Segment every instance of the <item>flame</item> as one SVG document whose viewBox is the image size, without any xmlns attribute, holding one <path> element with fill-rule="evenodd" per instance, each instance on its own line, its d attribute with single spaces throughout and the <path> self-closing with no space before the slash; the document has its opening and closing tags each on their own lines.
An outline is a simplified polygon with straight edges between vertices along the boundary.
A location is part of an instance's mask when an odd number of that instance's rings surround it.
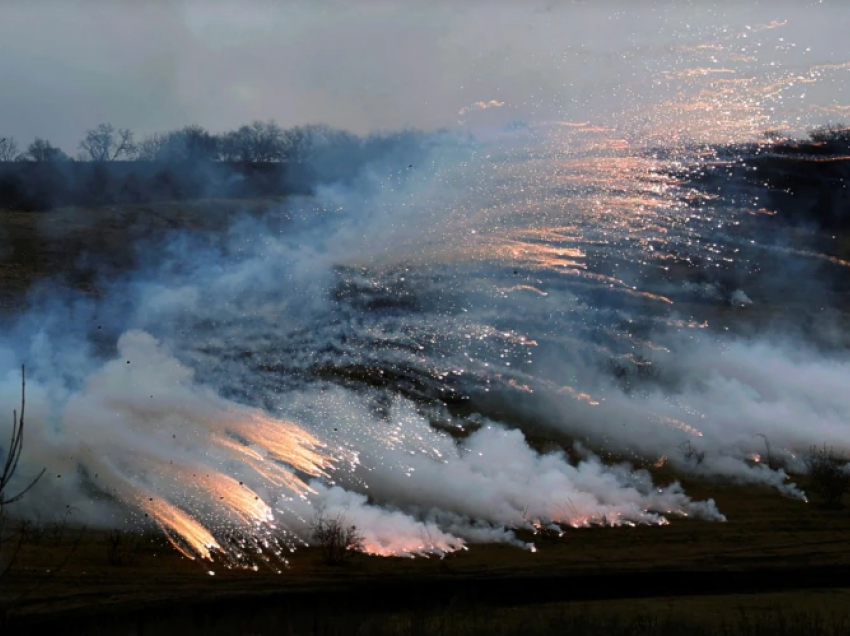
<svg viewBox="0 0 850 636">
<path fill-rule="evenodd" d="M 523 285 L 517 285 L 510 287 L 501 288 L 497 288 L 497 291 L 503 294 L 505 294 L 517 291 L 530 291 L 544 297 L 549 295 L 548 293 L 543 291 L 536 287 L 529 285 L 521 284 Z"/>
<path fill-rule="evenodd" d="M 180 471 L 180 476 L 185 479 L 190 479 L 194 486 L 206 491 L 215 500 L 234 514 L 240 523 L 249 527 L 253 524 L 273 521 L 272 509 L 253 490 L 229 476 L 219 472 L 199 473 L 193 473 L 189 475 L 188 471 Z"/>
<path fill-rule="evenodd" d="M 265 449 L 273 459 L 285 462 L 297 470 L 314 477 L 327 476 L 327 469 L 332 468 L 333 464 L 331 457 L 317 449 L 324 448 L 324 444 L 316 437 L 292 422 L 274 419 L 258 412 L 242 417 L 241 421 L 232 425 L 231 430 L 251 442 Z M 303 481 L 298 479 L 295 483 L 303 492 L 309 489 Z"/>
<path fill-rule="evenodd" d="M 659 416 L 658 418 L 660 422 L 698 437 L 703 437 L 703 433 L 694 427 L 673 417 L 667 416 Z"/>
<path fill-rule="evenodd" d="M 280 557 L 281 548 L 276 537 L 272 507 L 252 488 L 232 475 L 247 468 L 263 482 L 301 496 L 314 490 L 295 472 L 315 477 L 325 477 L 335 462 L 319 439 L 293 422 L 276 419 L 253 409 L 230 410 L 203 423 L 208 428 L 211 447 L 227 453 L 227 459 L 218 470 L 211 463 L 183 465 L 147 457 L 147 467 L 157 469 L 142 473 L 146 481 L 154 480 L 159 489 L 171 487 L 170 494 L 163 496 L 151 494 L 134 480 L 113 469 L 116 492 L 123 499 L 139 506 L 158 524 L 171 544 L 186 557 L 193 559 L 212 560 L 216 554 L 223 556 L 230 566 L 244 565 L 247 551 L 270 564 L 270 554 Z M 222 547 L 213 530 L 237 529 L 248 534 L 241 540 Z M 103 467 L 104 472 L 112 468 L 108 461 Z M 200 521 L 207 517 L 211 518 L 212 524 Z"/>
<path fill-rule="evenodd" d="M 474 110 L 483 110 L 491 108 L 496 108 L 504 106 L 506 102 L 494 100 L 488 101 L 479 101 L 459 109 L 458 114 L 462 116 Z"/>
<path fill-rule="evenodd" d="M 221 546 L 210 532 L 199 522 L 190 515 L 162 499 L 157 497 L 150 497 L 146 500 L 140 497 L 139 504 L 159 525 L 172 545 L 186 557 L 193 560 L 198 556 L 208 560 L 212 560 L 212 550 L 220 550 Z"/>
</svg>

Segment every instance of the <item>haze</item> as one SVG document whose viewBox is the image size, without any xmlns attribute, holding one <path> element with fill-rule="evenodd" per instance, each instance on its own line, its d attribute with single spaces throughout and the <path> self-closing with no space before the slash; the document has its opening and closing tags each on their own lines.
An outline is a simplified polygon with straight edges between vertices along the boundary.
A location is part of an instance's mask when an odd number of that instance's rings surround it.
<svg viewBox="0 0 850 636">
<path fill-rule="evenodd" d="M 844 62 L 850 7 L 834 2 L 712 3 L 611 2 L 455 3 L 362 1 L 358 2 L 230 2 L 174 0 L 140 3 L 87 0 L 32 2 L 5 0 L 0 21 L 3 61 L 0 65 L 0 135 L 13 135 L 22 145 L 39 135 L 73 153 L 83 131 L 105 121 L 131 128 L 141 135 L 196 123 L 218 132 L 251 120 L 273 118 L 285 126 L 319 121 L 359 132 L 412 125 L 426 128 L 457 125 L 460 108 L 479 101 L 506 102 L 497 114 L 478 113 L 479 122 L 498 123 L 515 119 L 580 117 L 644 86 L 647 78 L 670 66 L 671 47 L 739 31 L 745 48 L 745 27 L 787 21 L 770 46 L 761 47 L 764 63 L 790 67 Z M 827 93 L 806 97 L 828 103 L 846 102 L 847 81 L 833 81 L 818 89 Z"/>
</svg>

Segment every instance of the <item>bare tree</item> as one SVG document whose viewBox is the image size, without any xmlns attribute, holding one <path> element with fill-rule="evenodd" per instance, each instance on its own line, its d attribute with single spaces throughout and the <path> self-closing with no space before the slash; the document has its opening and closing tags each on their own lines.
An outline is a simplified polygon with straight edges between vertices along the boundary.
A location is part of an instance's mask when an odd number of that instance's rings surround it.
<svg viewBox="0 0 850 636">
<path fill-rule="evenodd" d="M 272 162 L 284 160 L 286 153 L 287 137 L 283 129 L 272 120 L 266 122 L 255 121 L 236 130 L 222 135 L 220 139 L 219 155 L 224 161 L 252 162 Z"/>
<path fill-rule="evenodd" d="M 829 123 L 815 128 L 809 131 L 809 135 L 810 139 L 816 142 L 850 142 L 850 127 L 843 123 Z"/>
<path fill-rule="evenodd" d="M 12 162 L 18 157 L 19 151 L 17 143 L 15 139 L 10 137 L 0 138 L 0 162 Z"/>
<path fill-rule="evenodd" d="M 163 159 L 166 154 L 168 142 L 168 133 L 155 133 L 145 137 L 137 146 L 136 159 L 142 161 L 158 161 Z"/>
<path fill-rule="evenodd" d="M 335 516 L 328 516 L 324 509 L 319 509 L 316 514 L 310 526 L 312 538 L 320 550 L 322 555 L 327 563 L 333 565 L 343 564 L 352 554 L 363 550 L 364 538 L 356 526 L 349 523 L 342 511 Z"/>
<path fill-rule="evenodd" d="M 148 136 L 138 146 L 138 159 L 144 161 L 167 162 L 197 162 L 212 161 L 218 158 L 219 139 L 199 125 L 191 125 L 178 130 L 165 133 L 159 133 Z"/>
<path fill-rule="evenodd" d="M 682 452 L 683 456 L 688 462 L 693 463 L 698 466 L 702 464 L 705 458 L 705 451 L 701 451 L 694 445 L 692 441 L 689 440 L 678 446 Z"/>
<path fill-rule="evenodd" d="M 40 138 L 36 138 L 28 147 L 24 157 L 29 160 L 37 162 L 51 162 L 68 160 L 70 158 L 59 148 L 54 146 L 47 140 Z"/>
<path fill-rule="evenodd" d="M 850 491 L 850 463 L 846 457 L 833 449 L 825 446 L 822 448 L 812 447 L 804 458 L 809 471 L 810 482 L 809 489 L 819 495 L 827 507 L 837 508 L 841 507 L 843 495 Z"/>
<path fill-rule="evenodd" d="M 98 162 L 115 161 L 122 158 L 129 159 L 135 154 L 136 148 L 133 132 L 126 128 L 116 129 L 112 124 L 104 123 L 91 130 L 87 131 L 85 138 L 79 145 L 85 159 Z"/>
</svg>

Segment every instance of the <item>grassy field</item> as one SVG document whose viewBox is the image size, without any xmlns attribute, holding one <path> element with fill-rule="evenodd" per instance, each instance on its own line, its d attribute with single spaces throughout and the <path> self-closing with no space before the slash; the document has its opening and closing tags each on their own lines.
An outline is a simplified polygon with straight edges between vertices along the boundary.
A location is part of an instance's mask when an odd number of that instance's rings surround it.
<svg viewBox="0 0 850 636">
<path fill-rule="evenodd" d="M 442 559 L 412 559 L 357 556 L 346 566 L 327 566 L 311 548 L 294 552 L 280 574 L 270 569 L 230 571 L 214 564 L 193 562 L 177 554 L 160 536 L 124 536 L 116 559 L 108 533 L 68 529 L 63 536 L 50 529 L 27 534 L 14 569 L 4 581 L 2 594 L 11 604 L 18 625 L 77 626 L 83 634 L 96 625 L 158 623 L 155 633 L 173 633 L 189 622 L 195 627 L 213 614 L 223 624 L 256 626 L 257 631 L 215 633 L 272 633 L 270 625 L 312 626 L 311 620 L 320 620 L 326 633 L 348 633 L 351 625 L 373 623 L 373 633 L 546 633 L 553 621 L 576 620 L 574 633 L 586 633 L 580 625 L 599 627 L 611 620 L 609 633 L 659 633 L 623 631 L 636 619 L 679 625 L 712 620 L 742 634 L 771 632 L 740 631 L 746 620 L 798 625 L 803 615 L 825 621 L 850 620 L 846 572 L 850 571 L 850 510 L 825 510 L 816 504 L 787 499 L 770 490 L 722 484 L 685 483 L 694 497 L 713 496 L 728 517 L 726 524 L 677 519 L 666 527 L 606 528 L 571 530 L 563 536 L 524 536 L 538 545 L 535 553 L 500 545 L 477 545 Z"/>
<path fill-rule="evenodd" d="M 10 621 L 2 633 L 34 633 L 36 629 L 91 634 L 384 634 L 711 634 L 850 634 L 850 510 L 829 510 L 760 488 L 685 480 L 685 489 L 694 499 L 713 498 L 729 521 L 721 523 L 674 519 L 668 527 L 571 529 L 562 536 L 521 536 L 537 545 L 537 553 L 501 545 L 473 545 L 470 550 L 439 559 L 380 558 L 358 555 L 343 567 L 327 566 L 311 548 L 295 551 L 280 574 L 270 569 L 232 570 L 183 558 L 159 535 L 124 535 L 117 549 L 108 532 L 69 528 L 64 534 L 53 528 L 31 529 L 25 535 L 14 567 L 0 583 L 0 597 L 8 608 Z M 0 256 L 0 309 L 17 310 L 26 304 L 25 292 L 47 277 L 64 271 L 66 284 L 96 295 L 101 267 L 132 268 L 135 262 L 127 244 L 158 237 L 169 228 L 182 227 L 213 232 L 221 230 L 236 205 L 225 201 L 83 210 L 62 210 L 41 214 L 0 212 L 0 230 L 6 250 Z M 273 201 L 240 202 L 237 207 L 251 213 L 264 211 Z M 676 476 L 655 470 L 656 479 L 662 483 Z"/>
<path fill-rule="evenodd" d="M 19 310 L 25 301 L 25 293 L 41 280 L 58 277 L 71 287 L 90 293 L 98 294 L 98 278 L 105 272 L 125 271 L 134 267 L 138 261 L 132 246 L 160 238 L 173 228 L 203 232 L 221 232 L 235 213 L 257 215 L 279 204 L 279 199 L 259 200 L 211 200 L 141 205 L 108 206 L 99 208 L 63 208 L 48 212 L 19 212 L 0 209 L 0 311 Z"/>
</svg>

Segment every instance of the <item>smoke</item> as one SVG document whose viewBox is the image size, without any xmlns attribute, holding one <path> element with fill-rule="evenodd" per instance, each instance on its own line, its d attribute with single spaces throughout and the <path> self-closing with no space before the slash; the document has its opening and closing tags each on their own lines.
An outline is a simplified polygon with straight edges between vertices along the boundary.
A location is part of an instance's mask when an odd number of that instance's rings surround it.
<svg viewBox="0 0 850 636">
<path fill-rule="evenodd" d="M 813 250 L 780 251 L 796 238 L 783 230 L 747 224 L 749 202 L 714 199 L 672 175 L 686 160 L 703 167 L 707 159 L 680 141 L 704 133 L 699 116 L 670 122 L 670 100 L 614 122 L 572 127 L 539 122 L 482 141 L 451 134 L 413 135 L 373 156 L 319 153 L 304 175 L 347 175 L 322 179 L 311 195 L 291 198 L 263 214 L 235 214 L 214 231 L 180 229 L 134 246 L 133 272 L 102 272 L 103 298 L 83 297 L 50 280 L 33 292 L 30 310 L 11 322 L 0 351 L 0 401 L 16 404 L 19 363 L 28 365 L 27 435 L 21 481 L 47 467 L 43 480 L 19 508 L 22 515 L 46 519 L 61 500 L 81 519 L 98 527 L 157 525 L 188 555 L 238 557 L 222 537 L 236 532 L 276 546 L 310 540 L 310 521 L 320 512 L 343 515 L 361 531 L 368 551 L 378 554 L 444 554 L 484 540 L 527 546 L 528 532 L 590 526 L 675 523 L 682 517 L 724 520 L 713 500 L 693 501 L 681 486 L 649 468 L 666 465 L 691 478 L 767 485 L 791 496 L 804 497 L 787 475 L 801 469 L 800 454 L 813 444 L 849 446 L 846 348 L 823 349 L 832 332 L 793 332 L 772 324 L 747 332 L 747 321 L 781 306 L 788 271 L 816 275 L 808 264 Z M 754 97 L 774 84 L 753 82 L 753 99 L 729 105 L 738 120 L 706 135 L 751 133 Z M 689 86 L 676 103 L 684 113 L 694 112 L 705 96 Z M 806 289 L 808 309 L 830 305 L 820 285 Z M 659 136 L 672 127 L 668 159 L 656 152 Z M 710 73 L 686 76 L 710 89 Z M 739 238 L 746 230 L 759 240 L 750 248 Z M 502 104 L 464 100 L 478 110 Z M 535 444 L 542 431 L 553 447 Z"/>
<path fill-rule="evenodd" d="M 626 392 L 601 371 L 583 382 L 603 397 L 584 401 L 582 390 L 558 391 L 579 360 L 556 355 L 538 362 L 523 352 L 553 341 L 552 308 L 571 307 L 582 316 L 593 316 L 580 287 L 550 288 L 557 278 L 542 271 L 536 296 L 502 293 L 494 306 L 475 290 L 501 281 L 504 275 L 477 255 L 479 247 L 499 246 L 498 236 L 460 232 L 471 221 L 456 212 L 471 203 L 488 204 L 482 183 L 494 184 L 492 199 L 503 197 L 503 177 L 489 160 L 470 159 L 469 150 L 451 144 L 431 149 L 423 173 L 387 186 L 388 167 L 368 166 L 354 183 L 331 185 L 260 218 L 236 217 L 222 235 L 176 232 L 136 256 L 148 265 L 109 281 L 106 302 L 41 293 L 40 303 L 16 325 L 18 354 L 7 353 L 5 396 L 13 396 L 16 363 L 26 358 L 31 375 L 27 467 L 48 467 L 44 482 L 21 510 L 43 519 L 55 501 L 67 501 L 87 522 L 106 527 L 156 521 L 187 554 L 205 556 L 222 544 L 214 537 L 225 529 L 275 522 L 294 537 L 309 541 L 309 522 L 319 509 L 342 513 L 363 532 L 367 549 L 377 554 L 445 553 L 480 540 L 526 545 L 514 532 L 571 526 L 665 523 L 678 516 L 724 519 L 712 501 L 692 501 L 677 483 L 657 487 L 648 473 L 621 461 L 611 463 L 581 447 L 543 452 L 532 449 L 508 413 L 468 419 L 440 411 L 441 386 L 453 376 L 476 408 L 478 391 L 506 396 L 532 385 L 541 423 L 599 450 L 652 459 L 664 455 L 680 471 L 697 476 L 767 484 L 799 496 L 782 472 L 751 462 L 767 435 L 777 449 L 797 449 L 816 442 L 847 443 L 840 420 L 842 361 L 827 363 L 820 354 L 767 342 L 720 341 L 712 334 L 697 341 L 673 342 L 670 333 L 659 334 L 669 353 L 655 361 L 675 383 Z M 692 437 L 705 458 L 695 465 L 675 450 Z M 431 424 L 440 417 L 470 431 L 459 439 Z M 582 323 L 563 315 L 558 322 L 562 336 Z M 598 314 L 595 329 L 610 329 L 611 319 Z M 513 171 L 513 141 L 504 152 Z M 460 261 L 453 244 L 471 250 Z"/>
</svg>

